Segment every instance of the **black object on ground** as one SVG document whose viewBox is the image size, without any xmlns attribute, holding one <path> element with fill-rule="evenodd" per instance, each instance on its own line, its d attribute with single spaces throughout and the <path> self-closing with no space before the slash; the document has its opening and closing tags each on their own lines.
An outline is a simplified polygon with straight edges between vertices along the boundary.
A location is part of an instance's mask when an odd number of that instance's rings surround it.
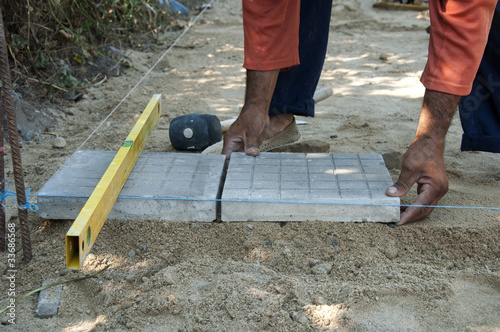
<svg viewBox="0 0 500 332">
<path fill-rule="evenodd" d="M 170 142 L 175 149 L 182 150 L 191 150 L 200 151 L 213 144 L 222 140 L 222 131 L 220 122 L 217 116 L 209 114 L 202 114 L 194 113 L 192 114 L 183 115 L 173 119 L 170 124 L 169 133 Z"/>
</svg>

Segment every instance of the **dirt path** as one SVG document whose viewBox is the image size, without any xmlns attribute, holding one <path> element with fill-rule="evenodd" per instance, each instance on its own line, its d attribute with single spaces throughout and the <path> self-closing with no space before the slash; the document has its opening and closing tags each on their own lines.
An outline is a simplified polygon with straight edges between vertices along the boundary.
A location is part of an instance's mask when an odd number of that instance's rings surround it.
<svg viewBox="0 0 500 332">
<path fill-rule="evenodd" d="M 137 220 L 128 222 L 107 220 L 83 268 L 84 273 L 95 272 L 110 264 L 111 268 L 97 278 L 66 284 L 63 289 L 59 314 L 52 319 L 42 320 L 34 317 L 36 295 L 17 305 L 17 324 L 7 330 L 41 331 L 131 330 L 158 331 L 310 331 L 325 329 L 365 331 L 492 331 L 500 329 L 500 215 L 498 211 L 442 208 L 435 210 L 430 218 L 418 224 L 396 228 L 381 224 L 311 223 L 227 223 L 198 224 Z M 424 29 L 430 24 L 423 13 L 373 10 L 370 0 L 335 0 L 333 9 L 329 49 L 320 86 L 333 86 L 334 96 L 318 104 L 316 117 L 300 128 L 305 137 L 330 142 L 332 152 L 374 152 L 383 154 L 396 179 L 400 158 L 411 141 L 417 124 L 423 89 L 418 80 L 426 60 L 428 36 Z M 113 150 L 119 147 L 152 94 L 162 92 L 165 112 L 147 147 L 147 151 L 173 151 L 168 142 L 169 121 L 178 115 L 196 112 L 216 114 L 222 120 L 236 116 L 242 104 L 244 84 L 241 2 L 234 0 L 219 0 L 184 37 L 82 149 Z M 126 52 L 136 68 L 87 94 L 83 100 L 65 110 L 53 132 L 64 138 L 68 144 L 63 150 L 51 147 L 54 136 L 49 135 L 22 148 L 27 184 L 35 193 L 70 156 L 158 58 L 162 53 L 149 53 Z M 500 155 L 459 152 L 461 129 L 457 116 L 450 130 L 445 154 L 451 190 L 440 204 L 458 206 L 499 206 L 500 182 Z M 43 221 L 33 214 L 31 229 L 35 256 L 29 264 L 18 264 L 17 293 L 21 294 L 39 286 L 45 279 L 57 280 L 81 275 L 64 269 L 64 237 L 72 222 Z M 5 306 L 8 284 L 3 277 L 0 286 L 0 305 Z M 414 198 L 413 194 L 402 202 L 409 203 Z M 4 265 L 0 264 L 0 274 L 4 274 Z M 7 261 L 2 253 L 0 262 Z"/>
</svg>

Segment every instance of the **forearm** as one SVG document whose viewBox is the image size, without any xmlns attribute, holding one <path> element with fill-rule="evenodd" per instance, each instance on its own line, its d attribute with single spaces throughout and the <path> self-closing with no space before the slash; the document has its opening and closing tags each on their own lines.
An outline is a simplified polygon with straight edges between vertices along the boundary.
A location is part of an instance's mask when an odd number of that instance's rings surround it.
<svg viewBox="0 0 500 332">
<path fill-rule="evenodd" d="M 394 185 L 387 189 L 386 194 L 395 197 L 400 197 L 404 195 L 417 183 L 417 198 L 413 204 L 418 205 L 436 205 L 448 190 L 448 183 L 443 155 L 446 135 L 461 97 L 456 95 L 426 89 L 423 101 L 417 132 L 412 143 L 403 157 L 400 176 Z M 434 207 L 410 206 L 401 215 L 399 225 L 423 219 L 431 213 Z"/>
<path fill-rule="evenodd" d="M 279 70 L 259 71 L 247 70 L 247 78 L 245 100 L 245 106 L 243 111 L 250 106 L 254 106 L 255 110 L 267 115 L 269 106 L 276 84 L 279 73 Z"/>
<path fill-rule="evenodd" d="M 456 111 L 459 101 L 460 103 L 461 96 L 454 95 L 432 90 L 426 89 L 424 97 L 417 131 L 415 136 L 415 140 L 422 139 L 430 139 L 434 142 L 440 145 L 444 145 L 444 141 L 453 117 Z"/>
</svg>

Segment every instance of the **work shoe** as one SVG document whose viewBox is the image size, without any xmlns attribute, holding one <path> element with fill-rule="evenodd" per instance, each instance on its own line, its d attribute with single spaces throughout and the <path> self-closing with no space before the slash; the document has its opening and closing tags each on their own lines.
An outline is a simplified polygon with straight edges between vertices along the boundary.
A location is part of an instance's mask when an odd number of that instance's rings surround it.
<svg viewBox="0 0 500 332">
<path fill-rule="evenodd" d="M 284 130 L 272 137 L 266 140 L 264 140 L 260 147 L 260 152 L 268 152 L 273 150 L 279 148 L 298 142 L 300 140 L 301 136 L 300 132 L 294 119 Z M 208 147 L 202 151 L 202 154 L 222 154 L 223 144 L 223 140 Z"/>
</svg>

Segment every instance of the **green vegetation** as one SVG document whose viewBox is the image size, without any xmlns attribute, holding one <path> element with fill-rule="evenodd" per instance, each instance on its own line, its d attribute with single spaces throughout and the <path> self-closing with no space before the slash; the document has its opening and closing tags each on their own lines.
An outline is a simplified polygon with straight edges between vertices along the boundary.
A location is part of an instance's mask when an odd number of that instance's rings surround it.
<svg viewBox="0 0 500 332">
<path fill-rule="evenodd" d="M 167 10 L 158 6 L 156 0 L 4 0 L 0 2 L 7 39 L 7 50 L 9 54 L 13 76 L 25 78 L 25 81 L 38 82 L 47 93 L 75 89 L 85 80 L 74 67 L 82 66 L 99 56 L 107 56 L 117 62 L 123 61 L 123 56 L 117 58 L 113 51 L 109 51 L 109 46 L 115 46 L 112 50 L 141 47 L 145 43 L 160 44 L 158 34 L 178 25 L 174 24 Z"/>
</svg>

